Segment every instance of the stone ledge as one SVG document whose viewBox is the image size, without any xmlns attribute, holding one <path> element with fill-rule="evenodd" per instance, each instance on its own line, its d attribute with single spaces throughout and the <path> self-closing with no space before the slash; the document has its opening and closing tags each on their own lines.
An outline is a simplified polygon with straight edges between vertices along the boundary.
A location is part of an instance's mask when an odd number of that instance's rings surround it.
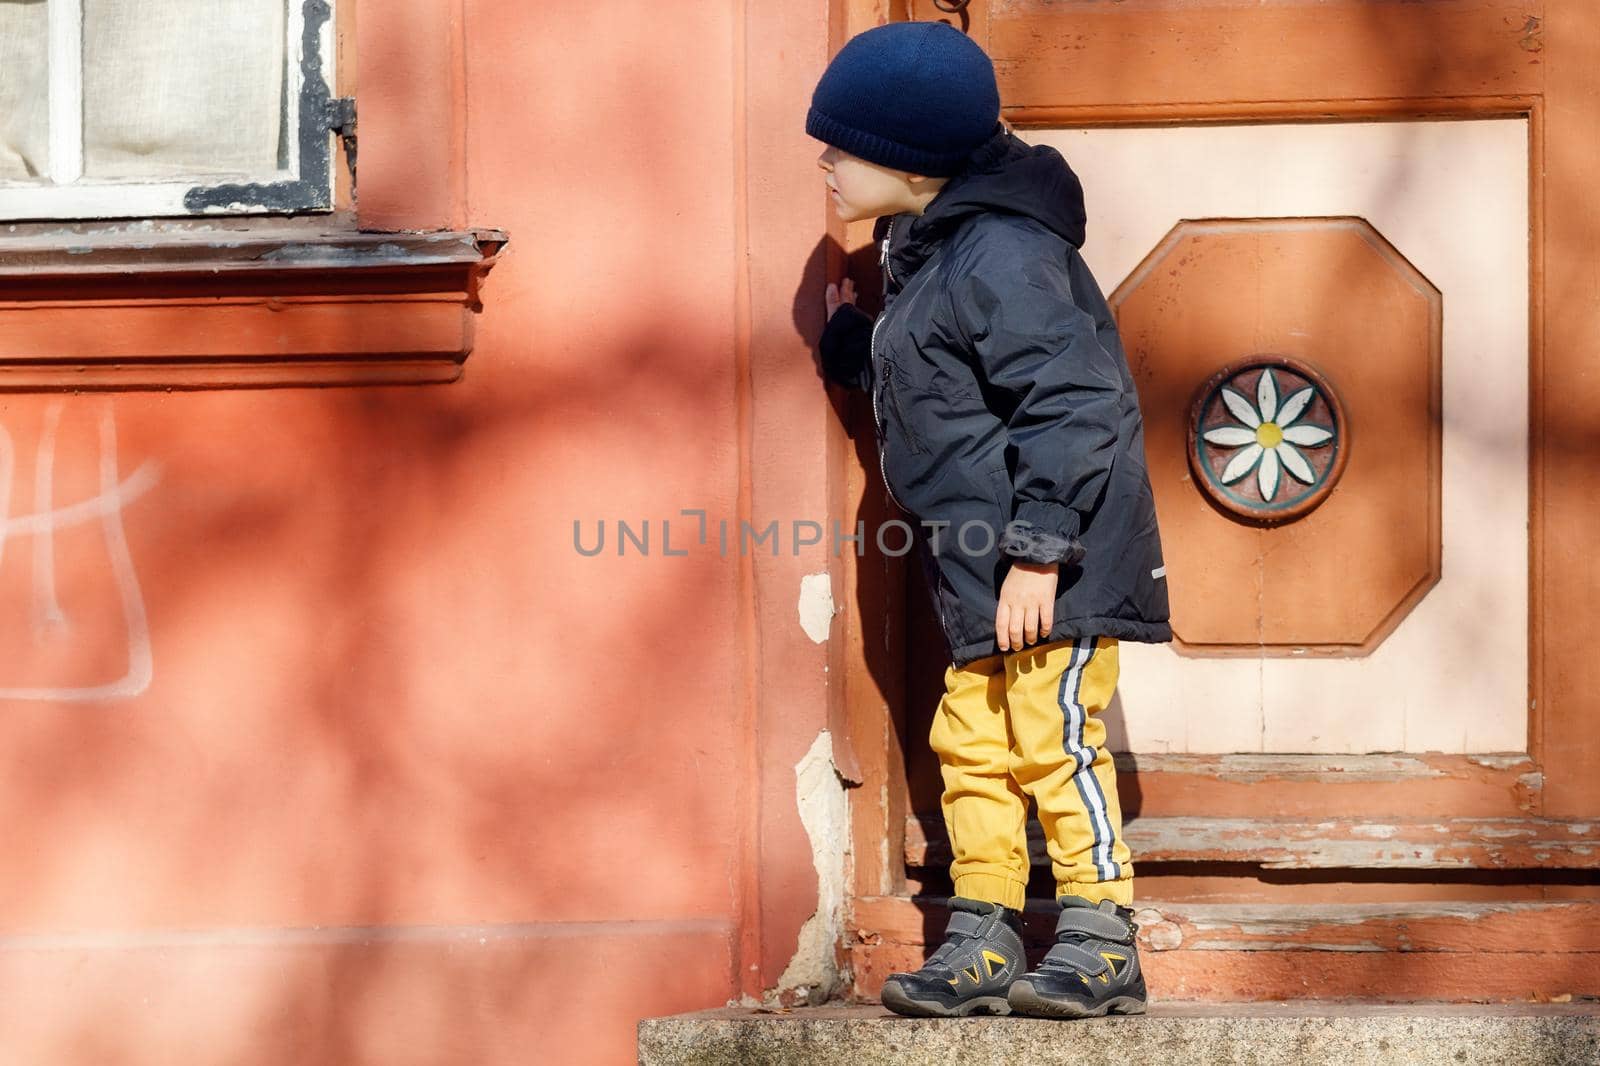
<svg viewBox="0 0 1600 1066">
<path fill-rule="evenodd" d="M 1386 1005 L 1303 1001 L 1249 1004 L 1153 1003 L 1146 1015 L 1075 1021 L 982 1017 L 958 1020 L 899 1018 L 876 1006 L 802 1008 L 781 1012 L 729 1008 L 647 1020 L 639 1024 L 639 1063 L 646 1066 L 871 1066 L 960 1063 L 964 1066 L 1080 1066 L 1085 1061 L 1160 1064 L 1222 1063 L 1277 1064 L 1337 1063 L 1341 1066 L 1463 1063 L 1514 1066 L 1590 1066 L 1600 1061 L 1600 1003 L 1501 1005 L 1422 1004 Z"/>
</svg>

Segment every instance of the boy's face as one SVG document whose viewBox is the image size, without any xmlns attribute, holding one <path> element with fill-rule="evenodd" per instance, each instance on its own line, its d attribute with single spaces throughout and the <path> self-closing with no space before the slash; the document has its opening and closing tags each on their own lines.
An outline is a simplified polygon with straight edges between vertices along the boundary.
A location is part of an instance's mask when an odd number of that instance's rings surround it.
<svg viewBox="0 0 1600 1066">
<path fill-rule="evenodd" d="M 829 144 L 817 160 L 818 166 L 826 173 L 832 202 L 839 217 L 847 222 L 920 209 L 912 182 L 920 180 L 919 176 L 864 160 Z"/>
</svg>

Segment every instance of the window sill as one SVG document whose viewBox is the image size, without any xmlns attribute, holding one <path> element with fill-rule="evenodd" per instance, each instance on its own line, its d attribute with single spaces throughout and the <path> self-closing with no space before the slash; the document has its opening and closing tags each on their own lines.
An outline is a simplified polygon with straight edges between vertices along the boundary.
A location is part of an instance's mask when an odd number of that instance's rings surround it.
<svg viewBox="0 0 1600 1066">
<path fill-rule="evenodd" d="M 481 283 L 509 238 L 495 230 L 406 233 L 329 232 L 287 229 L 164 233 L 44 234 L 8 239 L 0 249 L 0 391 L 289 386 L 450 382 L 459 377 L 472 343 Z"/>
</svg>

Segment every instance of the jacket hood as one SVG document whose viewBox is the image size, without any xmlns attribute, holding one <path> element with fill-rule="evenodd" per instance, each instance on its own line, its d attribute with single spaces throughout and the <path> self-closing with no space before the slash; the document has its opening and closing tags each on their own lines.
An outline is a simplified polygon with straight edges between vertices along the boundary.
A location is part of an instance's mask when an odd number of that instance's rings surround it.
<svg viewBox="0 0 1600 1066">
<path fill-rule="evenodd" d="M 893 234 L 887 258 L 894 278 L 903 279 L 915 271 L 949 235 L 971 216 L 988 210 L 1032 217 L 1079 249 L 1085 242 L 1086 215 L 1081 182 L 1060 153 L 1049 145 L 1029 145 L 999 124 L 995 133 L 970 155 L 964 170 L 949 179 L 920 216 L 907 213 L 880 218 L 874 232 L 878 239 Z"/>
</svg>

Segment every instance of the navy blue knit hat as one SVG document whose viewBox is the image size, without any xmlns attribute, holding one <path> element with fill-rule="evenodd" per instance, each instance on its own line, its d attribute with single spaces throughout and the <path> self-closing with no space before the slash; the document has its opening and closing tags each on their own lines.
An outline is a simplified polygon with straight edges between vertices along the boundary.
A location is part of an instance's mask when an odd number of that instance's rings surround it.
<svg viewBox="0 0 1600 1066">
<path fill-rule="evenodd" d="M 851 38 L 829 64 L 816 87 L 806 121 L 806 134 L 858 157 L 887 167 L 932 176 L 950 176 L 960 172 L 968 155 L 995 133 L 999 124 L 999 96 L 992 62 L 979 46 L 959 30 L 943 22 L 897 22 L 872 28 Z"/>
</svg>

